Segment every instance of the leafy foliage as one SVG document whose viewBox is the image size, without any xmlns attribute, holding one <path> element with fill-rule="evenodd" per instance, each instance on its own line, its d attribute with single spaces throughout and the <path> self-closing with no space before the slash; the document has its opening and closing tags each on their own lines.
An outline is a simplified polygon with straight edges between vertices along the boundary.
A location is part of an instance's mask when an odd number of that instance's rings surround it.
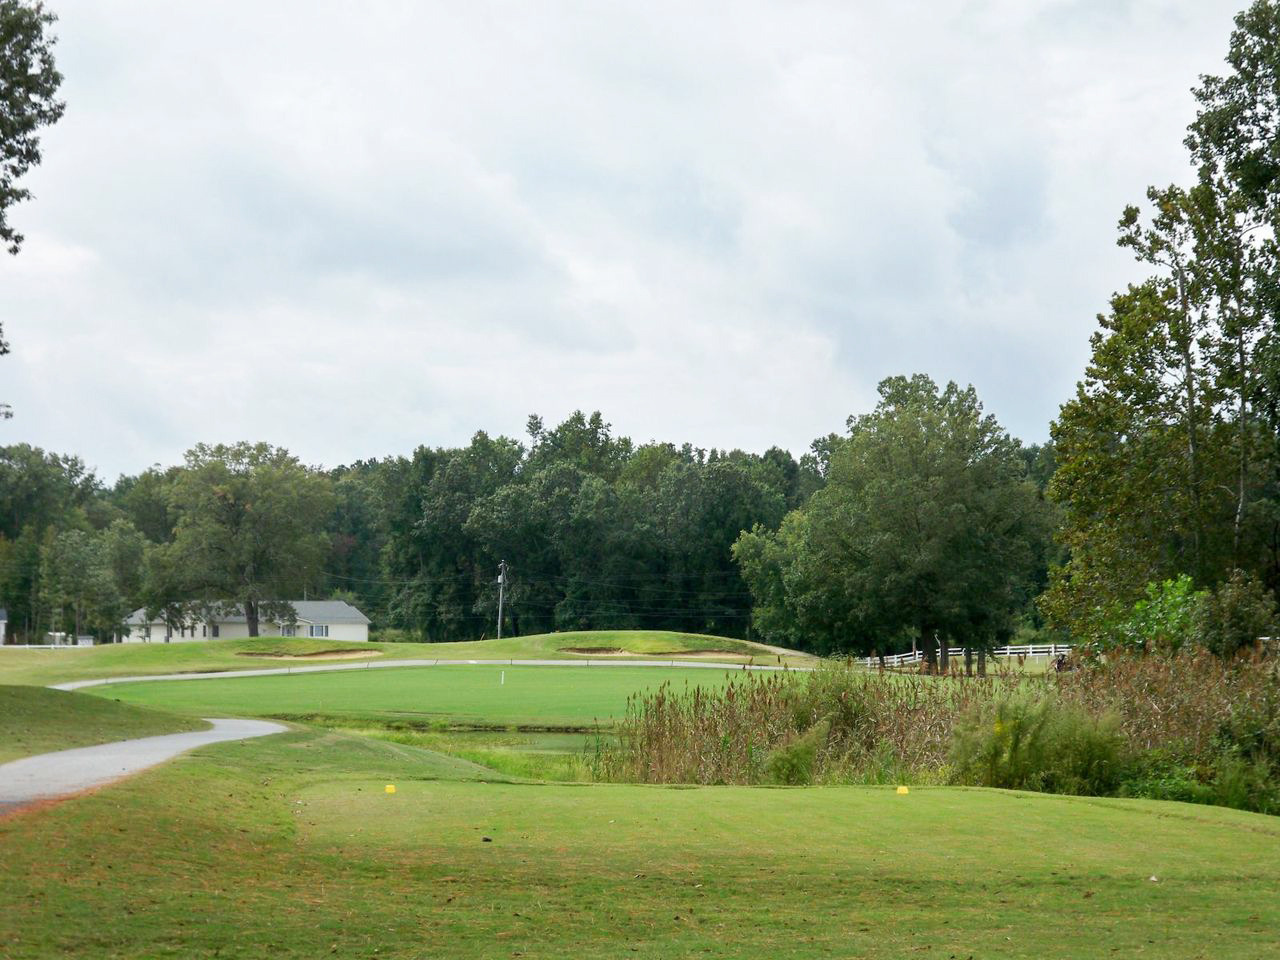
<svg viewBox="0 0 1280 960">
<path fill-rule="evenodd" d="M 1274 595 L 1254 577 L 1237 570 L 1215 590 L 1201 594 L 1194 613 L 1194 630 L 1197 641 L 1209 651 L 1223 657 L 1231 657 L 1258 644 L 1260 638 L 1274 636 L 1277 623 L 1277 605 Z"/>
<path fill-rule="evenodd" d="M 734 552 L 756 600 L 754 624 L 763 636 L 782 643 L 809 643 L 824 651 L 883 649 L 901 635 L 915 634 L 935 661 L 938 635 L 982 649 L 1012 632 L 1015 616 L 1025 604 L 1048 531 L 1048 513 L 1027 473 L 1019 447 L 982 408 L 973 389 L 950 384 L 941 390 L 926 376 L 889 378 L 880 384 L 880 402 L 874 413 L 849 419 L 849 435 L 830 454 L 827 484 L 801 509 L 789 514 L 776 534 L 761 526 L 740 537 Z"/>
<path fill-rule="evenodd" d="M 201 601 L 206 605 L 238 604 L 247 617 L 250 636 L 257 636 L 259 616 L 290 617 L 286 602 L 318 577 L 330 543 L 322 528 L 333 506 L 328 480 L 306 469 L 286 451 L 263 444 L 242 443 L 229 446 L 198 445 L 187 453 L 185 470 L 178 474 L 169 494 L 176 519 L 173 542 L 157 549 L 155 559 L 157 578 L 149 607 L 158 612 L 171 607 L 173 599 Z"/>
<path fill-rule="evenodd" d="M 29 3 L 24 0 L 0 0 L 0 240 L 13 255 L 19 251 L 23 238 L 7 221 L 7 211 L 13 205 L 29 197 L 30 191 L 17 185 L 17 181 L 42 159 L 37 130 L 56 122 L 62 115 L 65 105 L 55 97 L 63 77 L 55 68 L 52 50 L 54 39 L 48 31 L 57 18 L 40 3 Z"/>
<path fill-rule="evenodd" d="M 1031 697 L 1023 695 L 997 702 L 957 729 L 952 758 L 954 782 L 996 787 L 1082 795 L 1106 795 L 1115 791 L 1124 773 L 1127 761 L 1117 718 L 1109 714 L 1094 716 L 1076 706 L 1063 704 L 1051 696 Z"/>
<path fill-rule="evenodd" d="M 1068 551 L 1040 605 L 1051 623 L 1085 642 L 1104 642 L 1150 584 L 1188 575 L 1196 588 L 1214 588 L 1241 571 L 1274 593 L 1280 586 L 1280 553 L 1275 548 L 1280 521 L 1280 352 L 1275 331 L 1280 312 L 1280 176 L 1280 7 L 1272 0 L 1259 0 L 1236 18 L 1224 76 L 1205 76 L 1195 93 L 1200 109 L 1185 141 L 1197 173 L 1193 185 L 1149 188 L 1145 210 L 1127 206 L 1120 221 L 1119 240 L 1151 273 L 1114 299 L 1092 340 L 1093 354 L 1082 383 L 1052 428 L 1059 466 L 1048 491 L 1064 508 L 1063 545 Z"/>
</svg>

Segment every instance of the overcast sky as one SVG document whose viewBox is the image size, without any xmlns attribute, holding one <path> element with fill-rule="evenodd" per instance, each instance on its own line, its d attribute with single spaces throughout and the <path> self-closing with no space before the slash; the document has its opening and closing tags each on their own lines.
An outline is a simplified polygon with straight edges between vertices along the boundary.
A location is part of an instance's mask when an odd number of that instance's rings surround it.
<svg viewBox="0 0 1280 960">
<path fill-rule="evenodd" d="M 918 371 L 975 385 L 988 410 L 1024 441 L 1040 441 L 1083 370 L 1095 317 L 1112 291 L 1143 274 L 1114 243 L 1117 217 L 1152 184 L 1188 179 L 1182 139 L 1198 74 L 1219 71 L 1239 0 L 1001 0 L 921 3 L 819 2 L 734 3 L 228 2 L 54 0 L 67 114 L 44 138 L 45 163 L 25 181 L 38 197 L 10 212 L 28 242 L 19 257 L 0 257 L 0 316 L 14 353 L 0 361 L 0 397 L 16 410 L 0 438 L 80 455 L 106 477 L 178 461 L 193 443 L 262 439 L 323 465 L 465 442 L 476 429 L 518 436 L 532 411 L 553 424 L 574 409 L 597 410 L 630 437 L 759 450 L 778 443 L 797 452 L 871 406 L 883 376 Z"/>
</svg>

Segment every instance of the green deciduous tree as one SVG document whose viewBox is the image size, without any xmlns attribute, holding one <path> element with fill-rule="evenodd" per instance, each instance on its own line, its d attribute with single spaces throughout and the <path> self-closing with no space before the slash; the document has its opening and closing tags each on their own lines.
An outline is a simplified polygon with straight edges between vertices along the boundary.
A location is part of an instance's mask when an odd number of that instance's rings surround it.
<svg viewBox="0 0 1280 960">
<path fill-rule="evenodd" d="M 57 18 L 40 3 L 31 4 L 20 0 L 0 0 L 0 241 L 11 254 L 17 254 L 24 238 L 10 224 L 7 218 L 9 208 L 30 196 L 30 191 L 18 185 L 18 180 L 41 159 L 38 129 L 58 121 L 65 105 L 55 97 L 63 76 L 55 69 L 52 51 L 54 39 L 48 31 Z M 10 351 L 0 318 L 0 356 Z M 0 420 L 12 415 L 8 404 L 0 404 Z"/>
<path fill-rule="evenodd" d="M 186 453 L 186 468 L 175 477 L 170 500 L 177 519 L 172 543 L 159 548 L 162 590 L 150 600 L 154 610 L 167 603 L 191 601 L 240 607 L 247 620 L 250 636 L 258 636 L 260 619 L 293 616 L 287 601 L 318 585 L 330 543 L 324 527 L 334 503 L 330 482 L 324 474 L 308 469 L 286 451 L 266 444 L 239 443 L 232 445 L 199 445 Z"/>
<path fill-rule="evenodd" d="M 1205 648 L 1222 657 L 1229 657 L 1256 646 L 1262 637 L 1275 637 L 1278 620 L 1278 610 L 1275 595 L 1257 579 L 1238 569 L 1214 591 L 1204 593 L 1200 598 L 1193 615 L 1196 640 Z"/>
<path fill-rule="evenodd" d="M 831 454 L 827 483 L 800 512 L 789 515 L 776 536 L 758 528 L 738 541 L 735 552 L 756 598 L 756 626 L 764 635 L 824 650 L 883 650 L 901 636 L 914 633 L 924 645 L 929 663 L 946 669 L 946 643 L 939 650 L 938 638 L 984 649 L 996 638 L 1011 633 L 1014 616 L 1024 604 L 1040 547 L 1047 534 L 1046 510 L 1027 474 L 1018 445 L 982 408 L 973 389 L 949 384 L 941 390 L 926 376 L 888 378 L 879 385 L 880 402 L 873 413 L 849 419 L 849 435 Z"/>
<path fill-rule="evenodd" d="M 1049 493 L 1064 507 L 1063 543 L 1068 553 L 1041 605 L 1051 621 L 1084 640 L 1102 642 L 1151 584 L 1188 574 L 1196 586 L 1212 588 L 1239 569 L 1257 576 L 1273 591 L 1280 587 L 1280 347 L 1275 332 L 1280 313 L 1280 263 L 1276 234 L 1280 223 L 1280 7 L 1272 0 L 1259 0 L 1237 18 L 1225 76 L 1205 76 L 1195 93 L 1201 108 L 1186 141 L 1197 170 L 1194 185 L 1148 190 L 1148 213 L 1129 206 L 1120 223 L 1120 240 L 1152 274 L 1117 298 L 1093 340 L 1093 354 L 1085 379 L 1053 427 L 1059 466 Z"/>
<path fill-rule="evenodd" d="M 7 212 L 11 206 L 30 196 L 30 191 L 17 185 L 17 181 L 41 159 L 38 129 L 58 121 L 65 105 L 55 97 L 63 76 L 55 68 L 52 50 L 54 39 L 49 31 L 56 18 L 42 3 L 29 3 L 24 0 L 0 0 L 0 240 L 16 255 L 24 238 L 8 223 Z"/>
</svg>

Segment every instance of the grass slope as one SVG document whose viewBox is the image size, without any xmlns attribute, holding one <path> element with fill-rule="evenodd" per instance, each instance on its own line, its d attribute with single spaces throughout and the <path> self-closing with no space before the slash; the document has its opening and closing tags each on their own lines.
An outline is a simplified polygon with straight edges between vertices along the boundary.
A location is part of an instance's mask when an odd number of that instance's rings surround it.
<svg viewBox="0 0 1280 960">
<path fill-rule="evenodd" d="M 483 773 L 461 762 L 396 744 L 304 731 L 262 740 L 205 748 L 139 777 L 47 810 L 0 821 L 0 953 L 13 958 L 162 956 L 244 958 L 317 957 L 840 957 L 1260 958 L 1280 951 L 1280 820 L 1228 810 L 1137 801 L 1090 800 L 977 790 L 844 788 L 788 790 L 540 785 L 459 780 Z"/>
<path fill-rule="evenodd" d="M 666 657 L 720 651 L 712 656 L 733 663 L 755 662 L 777 664 L 780 655 L 762 645 L 721 637 L 654 631 L 593 631 L 541 635 L 460 643 L 427 644 L 407 643 L 352 643 L 304 638 L 267 638 L 205 641 L 169 644 L 127 644 L 53 650 L 0 647 L 0 683 L 43 685 L 73 680 L 121 676 L 242 669 L 287 664 L 294 661 L 283 660 L 278 664 L 260 654 L 278 653 L 296 656 L 334 650 L 376 653 L 378 659 L 589 659 L 590 655 L 570 653 L 566 648 L 622 648 L 638 659 L 662 654 Z M 796 664 L 812 662 L 812 658 L 797 653 L 780 657 L 782 661 Z"/>
<path fill-rule="evenodd" d="M 86 692 L 135 704 L 199 715 L 221 714 L 304 718 L 315 714 L 355 722 L 366 716 L 378 721 L 400 717 L 422 726 L 449 724 L 586 728 L 621 718 L 628 696 L 666 682 L 716 687 L 725 683 L 734 670 L 664 668 L 562 667 L 445 666 L 186 681 L 154 681 L 89 688 Z"/>
<path fill-rule="evenodd" d="M 97 697 L 27 686 L 0 686 L 0 763 L 36 754 L 125 739 L 208 728 L 208 723 L 188 716 L 179 716 Z"/>
</svg>

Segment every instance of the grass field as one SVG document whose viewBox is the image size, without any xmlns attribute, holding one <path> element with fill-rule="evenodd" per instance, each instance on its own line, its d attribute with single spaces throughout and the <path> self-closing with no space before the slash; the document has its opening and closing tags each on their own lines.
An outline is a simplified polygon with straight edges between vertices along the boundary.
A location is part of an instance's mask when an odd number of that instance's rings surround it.
<svg viewBox="0 0 1280 960">
<path fill-rule="evenodd" d="M 0 954 L 9 957 L 618 957 L 1058 957 L 1263 958 L 1280 951 L 1280 820 L 1228 810 L 1137 801 L 1089 800 L 964 789 L 915 789 L 906 797 L 877 788 L 782 789 L 543 785 L 516 783 L 430 751 L 362 738 L 302 731 L 263 740 L 205 748 L 144 775 L 40 812 L 0 821 Z"/>
<path fill-rule="evenodd" d="M 434 644 L 402 643 L 353 643 L 303 638 L 269 638 L 205 641 L 169 644 L 127 644 L 53 650 L 0 646 L 0 683 L 44 685 L 74 680 L 184 672 L 220 671 L 285 665 L 328 652 L 371 654 L 374 659 L 551 659 L 581 660 L 602 655 L 575 653 L 571 649 L 621 649 L 629 652 L 616 659 L 691 656 L 738 662 L 809 664 L 814 659 L 802 654 L 783 656 L 759 645 L 721 637 L 653 631 L 598 631 L 554 634 L 460 643 Z M 280 655 L 278 662 L 269 655 Z"/>
<path fill-rule="evenodd" d="M 189 716 L 180 716 L 79 694 L 25 686 L 0 686 L 0 763 L 35 754 L 125 739 L 208 728 L 208 724 Z"/>
<path fill-rule="evenodd" d="M 587 728 L 610 724 L 623 713 L 628 695 L 663 684 L 715 686 L 724 684 L 734 671 L 713 669 L 590 667 L 580 666 L 522 667 L 475 665 L 424 667 L 260 677 L 146 682 L 95 687 L 85 691 L 129 703 L 198 715 L 226 715 L 306 718 L 315 715 L 350 722 L 396 718 L 416 721 L 418 726 L 446 725 Z"/>
</svg>

